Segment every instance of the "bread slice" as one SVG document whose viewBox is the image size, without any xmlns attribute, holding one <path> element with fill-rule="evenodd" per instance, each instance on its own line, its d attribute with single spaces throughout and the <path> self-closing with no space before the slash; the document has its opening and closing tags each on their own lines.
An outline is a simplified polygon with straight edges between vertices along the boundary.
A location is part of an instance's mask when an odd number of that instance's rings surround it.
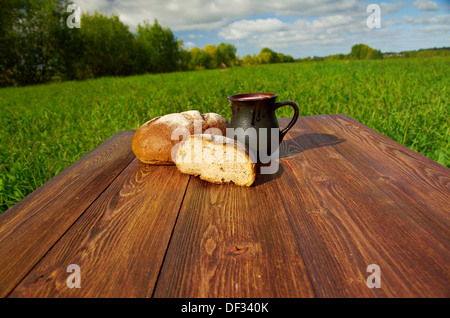
<svg viewBox="0 0 450 318">
<path fill-rule="evenodd" d="M 241 143 L 233 139 L 218 135 L 210 134 L 203 134 L 199 135 L 193 135 L 182 141 L 178 148 L 175 160 L 177 168 L 183 173 L 198 176 L 202 179 L 210 182 L 219 184 L 232 182 L 240 186 L 250 186 L 254 183 L 256 175 L 255 170 L 255 165 L 250 158 L 249 149 Z"/>
</svg>

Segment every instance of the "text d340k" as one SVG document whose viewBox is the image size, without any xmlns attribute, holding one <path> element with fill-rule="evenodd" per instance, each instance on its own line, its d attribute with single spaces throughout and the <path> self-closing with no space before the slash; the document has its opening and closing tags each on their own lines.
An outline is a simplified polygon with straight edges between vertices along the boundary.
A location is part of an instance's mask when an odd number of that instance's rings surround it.
<svg viewBox="0 0 450 318">
<path fill-rule="evenodd" d="M 267 306 L 268 308 L 268 303 L 252 303 L 254 302 L 247 303 L 241 302 L 229 303 L 225 303 L 225 308 L 214 305 L 193 304 L 190 302 L 186 305 L 182 305 L 181 312 L 188 313 L 196 313 L 200 312 L 207 313 L 211 316 L 215 310 L 220 311 L 224 311 L 228 313 L 232 312 L 236 313 L 241 312 L 269 312 Z"/>
</svg>

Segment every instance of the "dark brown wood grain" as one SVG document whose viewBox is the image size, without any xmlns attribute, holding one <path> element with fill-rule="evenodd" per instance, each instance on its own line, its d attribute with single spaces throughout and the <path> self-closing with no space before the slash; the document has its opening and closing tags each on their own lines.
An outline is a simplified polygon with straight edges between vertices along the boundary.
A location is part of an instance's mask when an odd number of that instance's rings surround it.
<svg viewBox="0 0 450 318">
<path fill-rule="evenodd" d="M 370 129 L 353 121 L 344 115 L 330 116 L 313 116 L 292 131 L 284 146 L 289 154 L 281 161 L 292 173 L 281 179 L 280 190 L 288 190 L 289 194 L 285 196 L 285 206 L 302 249 L 305 261 L 318 296 L 323 297 L 339 297 L 368 296 L 372 293 L 381 297 L 424 297 L 431 295 L 438 297 L 449 297 L 450 291 L 447 283 L 449 276 L 448 222 L 448 203 L 442 208 L 433 208 L 433 203 L 421 202 L 421 207 L 426 206 L 428 211 L 420 211 L 407 194 L 379 182 L 386 174 L 394 177 L 398 176 L 397 167 L 417 165 L 417 176 L 424 182 L 404 185 L 425 192 L 445 191 L 450 170 L 436 163 L 428 163 L 428 159 L 381 135 L 376 139 L 367 138 L 364 142 L 353 142 L 353 137 L 371 133 Z M 364 272 L 369 264 L 379 264 L 382 274 L 382 288 L 369 290 L 364 283 L 369 274 Z M 427 163 L 434 172 L 425 183 L 419 169 Z M 352 134 L 332 122 L 352 121 Z M 383 154 L 378 147 L 382 141 L 390 152 Z M 392 153 L 409 153 L 408 157 L 392 157 Z M 412 182 L 402 175 L 396 182 Z M 429 194 L 431 200 L 441 194 Z M 381 172 L 372 167 L 383 167 Z M 314 147 L 321 144 L 329 144 L 324 147 Z M 433 222 L 440 219 L 439 224 Z"/>
<path fill-rule="evenodd" d="M 174 232 L 153 297 L 314 297 L 315 294 L 293 232 L 281 202 L 284 194 L 279 192 L 274 182 L 277 178 L 281 178 L 283 174 L 281 170 L 275 175 L 260 176 L 253 187 L 238 187 L 232 184 L 220 185 L 212 184 L 197 178 L 191 178 Z"/>
<path fill-rule="evenodd" d="M 118 133 L 66 169 L 12 207 L 0 215 L 0 297 L 6 296 L 79 217 L 94 200 L 108 187 L 111 182 L 129 163 L 134 157 L 131 148 L 131 140 L 135 131 L 125 131 Z"/>
<path fill-rule="evenodd" d="M 441 240 L 448 239 L 450 232 L 450 217 L 449 213 L 450 199 L 450 170 L 436 162 L 419 154 L 346 116 L 332 116 L 326 119 L 320 117 L 308 122 L 314 129 L 326 132 L 343 130 L 348 142 L 334 149 L 341 154 L 354 165 L 356 169 L 363 171 L 369 180 L 376 184 L 394 200 L 401 205 L 406 214 L 420 223 L 422 227 L 426 227 L 435 235 L 442 235 Z"/>
<path fill-rule="evenodd" d="M 179 173 L 176 167 L 146 165 L 135 159 L 114 181 L 110 186 L 89 208 L 52 249 L 14 290 L 9 297 L 151 297 L 172 230 L 189 180 L 189 176 Z M 66 270 L 69 264 L 77 264 L 80 268 L 81 288 L 67 288 L 67 280 L 70 274 Z"/>
<path fill-rule="evenodd" d="M 278 172 L 274 174 L 258 176 L 253 187 L 239 187 L 232 184 L 217 185 L 181 173 L 173 166 L 153 166 L 140 163 L 131 152 L 132 132 L 119 133 L 0 216 L 0 296 L 19 297 L 381 297 L 449 297 L 450 259 L 448 239 L 450 235 L 450 170 L 344 115 L 302 116 L 282 141 Z M 69 264 L 78 264 L 81 270 L 81 288 L 68 289 L 66 281 L 70 274 L 66 270 Z M 366 270 L 373 263 L 381 268 L 381 288 L 368 288 L 366 281 L 371 273 Z M 285 127 L 291 118 L 280 119 L 280 127 Z"/>
<path fill-rule="evenodd" d="M 324 137 L 315 144 L 322 142 L 331 146 L 334 151 L 349 161 L 355 169 L 360 171 L 373 183 L 399 205 L 407 217 L 414 219 L 431 234 L 440 236 L 441 241 L 446 241 L 450 234 L 450 218 L 448 206 L 450 206 L 450 170 L 434 161 L 417 153 L 344 115 L 331 115 L 327 116 L 309 116 L 307 124 L 315 135 Z M 297 135 L 296 140 L 304 139 L 308 134 L 299 134 L 299 125 L 292 132 Z M 332 142 L 340 139 L 331 133 L 339 132 L 340 136 L 345 136 L 345 143 Z M 282 118 L 281 122 L 288 122 Z"/>
</svg>

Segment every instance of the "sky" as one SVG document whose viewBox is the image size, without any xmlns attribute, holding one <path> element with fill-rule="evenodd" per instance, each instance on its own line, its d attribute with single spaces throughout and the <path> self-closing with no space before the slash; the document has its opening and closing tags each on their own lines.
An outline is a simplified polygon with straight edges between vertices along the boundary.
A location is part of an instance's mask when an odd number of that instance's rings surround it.
<svg viewBox="0 0 450 318">
<path fill-rule="evenodd" d="M 139 24 L 143 24 L 146 20 L 152 24 L 155 19 L 164 27 L 169 27 L 177 38 L 182 40 L 185 48 L 202 47 L 209 44 L 217 45 L 222 42 L 235 44 L 239 56 L 258 54 L 263 47 L 268 47 L 277 52 L 290 55 L 296 58 L 331 55 L 340 53 L 348 54 L 354 44 L 363 43 L 383 52 L 396 52 L 426 48 L 450 46 L 450 0 L 385 0 L 380 2 L 355 0 L 148 0 L 74 0 L 80 7 L 82 12 L 92 13 L 96 11 L 108 14 L 115 13 L 123 23 L 127 24 L 133 33 Z M 368 10 L 370 3 L 379 7 L 379 28 L 375 27 L 373 18 L 378 11 Z"/>
</svg>

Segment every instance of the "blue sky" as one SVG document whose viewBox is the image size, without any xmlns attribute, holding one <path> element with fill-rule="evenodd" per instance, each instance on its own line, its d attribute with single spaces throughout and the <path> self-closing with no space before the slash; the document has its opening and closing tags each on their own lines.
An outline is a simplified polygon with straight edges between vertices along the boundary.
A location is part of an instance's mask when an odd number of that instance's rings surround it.
<svg viewBox="0 0 450 318">
<path fill-rule="evenodd" d="M 352 45 L 359 43 L 367 44 L 383 52 L 413 50 L 424 48 L 450 46 L 450 0 L 386 0 L 382 1 L 336 0 L 161 0 L 74 0 L 81 8 L 82 12 L 94 12 L 95 10 L 109 14 L 114 12 L 133 31 L 146 20 L 152 22 L 157 18 L 160 24 L 171 29 L 177 38 L 183 40 L 185 48 L 202 47 L 208 44 L 231 43 L 235 45 L 239 56 L 258 54 L 262 47 L 269 47 L 273 50 L 299 58 L 311 56 L 324 56 L 340 53 L 349 53 Z M 381 28 L 371 28 L 367 27 L 367 20 L 371 12 L 367 12 L 368 4 L 376 4 L 380 7 Z"/>
</svg>

